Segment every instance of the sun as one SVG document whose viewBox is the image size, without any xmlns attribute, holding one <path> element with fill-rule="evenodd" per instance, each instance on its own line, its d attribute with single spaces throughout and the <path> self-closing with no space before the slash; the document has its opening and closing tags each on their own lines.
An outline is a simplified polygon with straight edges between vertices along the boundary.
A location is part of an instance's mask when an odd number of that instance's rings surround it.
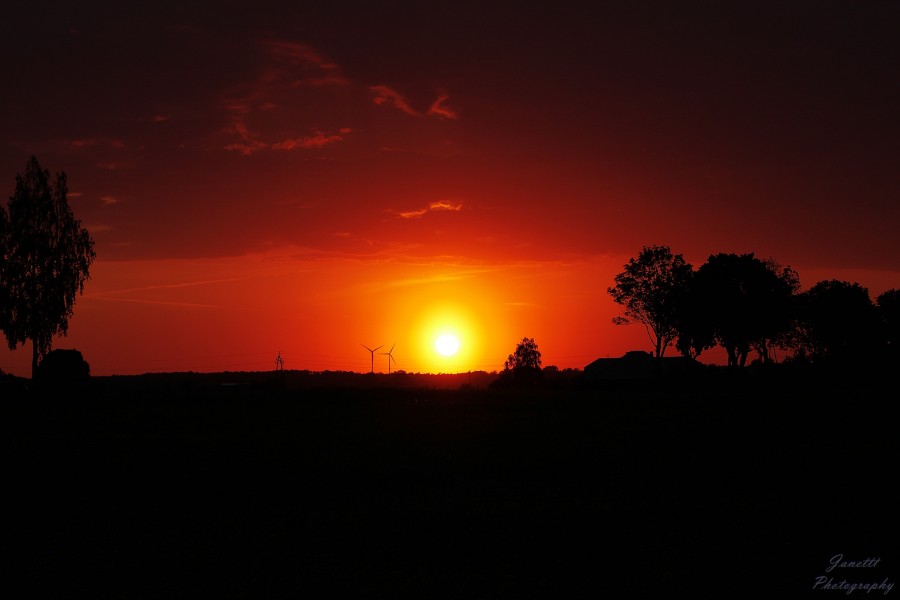
<svg viewBox="0 0 900 600">
<path fill-rule="evenodd" d="M 435 348 L 438 353 L 444 356 L 450 356 L 454 355 L 459 351 L 460 343 L 456 336 L 449 334 L 445 334 L 438 337 L 435 342 Z"/>
</svg>

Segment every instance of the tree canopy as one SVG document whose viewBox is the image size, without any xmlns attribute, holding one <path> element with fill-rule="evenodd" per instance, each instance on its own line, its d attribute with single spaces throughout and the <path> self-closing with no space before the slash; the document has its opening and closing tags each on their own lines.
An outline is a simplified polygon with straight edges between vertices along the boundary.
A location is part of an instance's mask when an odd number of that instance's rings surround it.
<svg viewBox="0 0 900 600">
<path fill-rule="evenodd" d="M 504 369 L 501 373 L 500 380 L 503 385 L 514 385 L 531 384 L 540 380 L 542 373 L 541 368 L 542 360 L 538 346 L 533 338 L 523 337 L 516 347 L 513 353 L 509 355 L 504 364 Z"/>
<path fill-rule="evenodd" d="M 819 282 L 801 295 L 801 304 L 797 350 L 814 363 L 829 365 L 862 363 L 871 358 L 877 350 L 881 336 L 879 316 L 866 288 L 857 283 L 835 280 L 827 280 Z"/>
<path fill-rule="evenodd" d="M 2 262 L 0 266 L 0 298 L 3 302 L 0 323 L 11 350 L 30 339 L 32 343 L 32 374 L 33 378 L 41 358 L 50 352 L 54 335 L 67 333 L 69 319 L 72 315 L 76 295 L 83 293 L 85 281 L 89 278 L 89 269 L 95 257 L 94 243 L 88 232 L 74 216 L 67 202 L 67 179 L 65 173 L 58 173 L 53 179 L 47 170 L 42 169 L 37 159 L 31 156 L 23 174 L 17 174 L 15 190 L 9 201 L 8 217 L 2 219 L 6 234 L 2 236 Z"/>
<path fill-rule="evenodd" d="M 882 327 L 884 348 L 887 357 L 896 357 L 900 352 L 900 290 L 896 289 L 891 289 L 884 292 L 877 297 L 876 304 Z"/>
<path fill-rule="evenodd" d="M 701 304 L 701 310 L 697 311 L 708 324 L 702 331 L 713 333 L 715 340 L 726 350 L 729 366 L 743 366 L 751 349 L 756 349 L 764 362 L 768 361 L 769 343 L 789 328 L 791 321 L 792 296 L 800 285 L 795 271 L 787 267 L 782 267 L 773 261 L 762 261 L 751 253 L 739 255 L 720 253 L 712 256 L 697 271 L 694 282 L 696 297 Z"/>
<path fill-rule="evenodd" d="M 517 345 L 513 354 L 510 354 L 504 364 L 504 369 L 513 371 L 536 370 L 540 370 L 541 366 L 541 354 L 535 341 L 533 338 L 524 337 Z"/>
<path fill-rule="evenodd" d="M 615 286 L 608 288 L 608 292 L 616 303 L 623 305 L 624 315 L 612 319 L 616 325 L 638 323 L 643 324 L 654 347 L 656 357 L 661 358 L 678 333 L 678 308 L 693 271 L 692 266 L 679 254 L 673 255 L 669 247 L 653 245 L 643 248 L 637 258 L 632 258 L 624 266 L 624 271 L 615 276 Z"/>
</svg>

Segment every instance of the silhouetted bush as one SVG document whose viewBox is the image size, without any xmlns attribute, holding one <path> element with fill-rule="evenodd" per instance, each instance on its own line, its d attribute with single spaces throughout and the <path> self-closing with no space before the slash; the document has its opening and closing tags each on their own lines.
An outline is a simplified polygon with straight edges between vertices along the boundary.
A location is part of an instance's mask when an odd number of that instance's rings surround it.
<svg viewBox="0 0 900 600">
<path fill-rule="evenodd" d="M 37 370 L 37 380 L 43 383 L 54 385 L 67 385 L 83 383 L 88 381 L 90 377 L 90 366 L 84 359 L 80 351 L 72 349 L 57 349 L 48 353 L 40 363 Z"/>
</svg>

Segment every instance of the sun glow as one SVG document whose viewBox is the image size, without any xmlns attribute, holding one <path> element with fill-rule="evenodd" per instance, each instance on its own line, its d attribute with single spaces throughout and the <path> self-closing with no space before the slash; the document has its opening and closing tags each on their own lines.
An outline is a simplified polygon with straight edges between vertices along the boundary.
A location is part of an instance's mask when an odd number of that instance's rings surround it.
<svg viewBox="0 0 900 600">
<path fill-rule="evenodd" d="M 471 370 L 484 362 L 483 356 L 484 336 L 478 314 L 465 299 L 454 297 L 424 307 L 418 315 L 414 327 L 417 332 L 418 341 L 417 345 L 424 369 L 434 373 L 456 373 Z"/>
<path fill-rule="evenodd" d="M 435 342 L 435 348 L 438 353 L 444 356 L 452 356 L 458 352 L 460 345 L 458 338 L 454 335 L 450 334 L 445 334 L 438 337 Z"/>
</svg>

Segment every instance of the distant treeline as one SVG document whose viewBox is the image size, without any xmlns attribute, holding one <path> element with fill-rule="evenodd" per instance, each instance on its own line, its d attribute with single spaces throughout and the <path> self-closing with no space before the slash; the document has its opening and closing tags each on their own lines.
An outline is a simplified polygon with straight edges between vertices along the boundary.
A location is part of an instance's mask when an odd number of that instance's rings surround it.
<svg viewBox="0 0 900 600">
<path fill-rule="evenodd" d="M 665 246 L 648 246 L 628 262 L 607 291 L 623 309 L 623 315 L 612 320 L 617 324 L 641 323 L 646 329 L 659 359 L 670 345 L 685 356 L 695 358 L 705 351 L 719 345 L 727 352 L 729 367 L 744 367 L 752 351 L 762 365 L 776 362 L 779 350 L 784 362 L 838 368 L 888 364 L 897 360 L 900 343 L 900 291 L 891 288 L 872 301 L 866 288 L 855 282 L 823 280 L 802 292 L 798 273 L 789 266 L 782 266 L 772 259 L 761 260 L 752 254 L 714 254 L 697 269 Z"/>
</svg>

